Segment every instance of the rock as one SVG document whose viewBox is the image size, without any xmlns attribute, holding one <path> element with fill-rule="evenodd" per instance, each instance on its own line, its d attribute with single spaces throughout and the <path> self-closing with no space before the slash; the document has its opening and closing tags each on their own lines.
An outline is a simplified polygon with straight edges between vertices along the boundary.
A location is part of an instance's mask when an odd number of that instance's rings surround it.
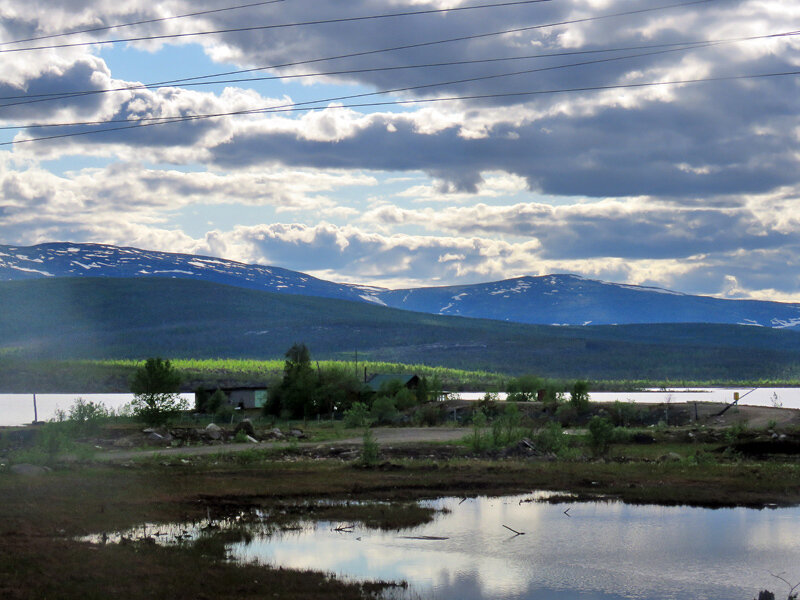
<svg viewBox="0 0 800 600">
<path fill-rule="evenodd" d="M 151 432 L 145 439 L 146 443 L 149 445 L 155 445 L 159 446 L 161 445 L 165 445 L 169 443 L 165 437 L 155 432 Z"/>
<path fill-rule="evenodd" d="M 279 428 L 274 428 L 269 432 L 268 436 L 274 439 L 284 439 L 285 435 L 283 434 Z"/>
<path fill-rule="evenodd" d="M 234 435 L 242 431 L 248 436 L 254 438 L 256 437 L 256 433 L 252 423 L 249 419 L 245 419 L 237 424 L 234 430 Z"/>
<path fill-rule="evenodd" d="M 678 462 L 682 460 L 682 457 L 678 454 L 674 452 L 670 452 L 663 455 L 658 458 L 658 462 Z"/>
<path fill-rule="evenodd" d="M 130 448 L 134 447 L 134 443 L 131 437 L 124 437 L 118 439 L 114 441 L 113 446 L 119 448 Z"/>
<path fill-rule="evenodd" d="M 205 437 L 213 441 L 221 440 L 223 436 L 222 429 L 214 423 L 210 423 L 204 430 Z"/>
<path fill-rule="evenodd" d="M 25 463 L 21 463 L 10 466 L 10 472 L 23 476 L 40 476 L 50 471 L 50 468 Z"/>
<path fill-rule="evenodd" d="M 289 435 L 295 438 L 299 439 L 303 439 L 307 437 L 305 433 L 302 430 L 298 429 L 294 429 L 290 430 Z"/>
</svg>

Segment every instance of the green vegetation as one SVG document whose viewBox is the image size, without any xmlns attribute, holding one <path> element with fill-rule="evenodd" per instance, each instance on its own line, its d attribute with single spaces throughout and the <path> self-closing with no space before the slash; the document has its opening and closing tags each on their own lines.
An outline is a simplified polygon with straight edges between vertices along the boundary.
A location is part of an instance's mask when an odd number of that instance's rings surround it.
<svg viewBox="0 0 800 600">
<path fill-rule="evenodd" d="M 800 337 L 793 331 L 725 325 L 673 324 L 577 327 L 551 327 L 422 314 L 359 303 L 322 298 L 275 294 L 189 280 L 79 278 L 0 282 L 0 338 L 7 349 L 0 362 L 39 359 L 136 359 L 149 356 L 255 358 L 278 358 L 297 340 L 307 340 L 314 355 L 329 360 L 347 360 L 356 348 L 365 360 L 434 365 L 520 376 L 526 371 L 550 379 L 642 379 L 675 383 L 679 381 L 794 380 L 800 375 Z"/>
<path fill-rule="evenodd" d="M 134 415 L 149 425 L 161 425 L 178 415 L 180 411 L 187 408 L 178 396 L 181 376 L 168 360 L 164 360 L 160 358 L 150 358 L 140 367 L 136 370 L 130 384 L 130 388 L 134 395 L 132 410 Z"/>
<path fill-rule="evenodd" d="M 362 439 L 362 446 L 361 450 L 360 461 L 363 466 L 369 467 L 377 465 L 379 458 L 379 446 L 369 426 L 365 427 Z"/>
</svg>

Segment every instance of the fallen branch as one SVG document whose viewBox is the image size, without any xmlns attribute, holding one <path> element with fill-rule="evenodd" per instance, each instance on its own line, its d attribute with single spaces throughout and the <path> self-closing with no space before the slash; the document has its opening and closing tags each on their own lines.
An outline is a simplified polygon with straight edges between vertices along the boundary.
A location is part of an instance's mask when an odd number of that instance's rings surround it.
<svg viewBox="0 0 800 600">
<path fill-rule="evenodd" d="M 510 527 L 504 524 L 502 524 L 503 527 L 511 531 L 516 535 L 524 535 L 524 532 L 521 532 L 517 531 Z"/>
</svg>

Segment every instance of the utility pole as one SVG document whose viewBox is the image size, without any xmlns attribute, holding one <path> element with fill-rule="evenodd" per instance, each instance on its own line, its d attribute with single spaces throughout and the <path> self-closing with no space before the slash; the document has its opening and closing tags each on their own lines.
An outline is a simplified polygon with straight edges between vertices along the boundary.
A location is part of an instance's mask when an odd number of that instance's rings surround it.
<svg viewBox="0 0 800 600">
<path fill-rule="evenodd" d="M 34 424 L 38 422 L 38 415 L 36 399 L 36 395 L 34 392 L 33 397 L 34 418 Z"/>
</svg>

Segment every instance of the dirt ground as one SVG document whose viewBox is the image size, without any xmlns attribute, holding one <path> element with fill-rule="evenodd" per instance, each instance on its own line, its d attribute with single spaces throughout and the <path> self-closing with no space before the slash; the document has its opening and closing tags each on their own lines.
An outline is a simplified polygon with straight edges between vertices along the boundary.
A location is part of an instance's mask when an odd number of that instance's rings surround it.
<svg viewBox="0 0 800 600">
<path fill-rule="evenodd" d="M 779 430 L 800 427 L 800 410 L 781 408 L 750 406 L 745 405 L 730 407 L 723 415 L 718 414 L 726 407 L 722 404 L 697 402 L 671 405 L 669 409 L 670 424 L 678 424 L 685 427 L 704 427 L 718 429 L 743 424 L 750 430 L 765 430 L 772 426 Z M 280 448 L 286 446 L 286 441 L 265 441 L 258 444 L 246 443 L 232 443 L 220 445 L 161 448 L 149 450 L 115 450 L 98 453 L 95 458 L 104 461 L 126 461 L 137 457 L 158 456 L 197 456 L 240 452 L 260 448 Z M 454 443 L 470 434 L 470 429 L 465 427 L 379 427 L 372 430 L 375 440 L 382 446 Z M 302 449 L 324 449 L 356 446 L 361 445 L 363 439 L 359 436 L 321 442 L 302 442 L 296 445 Z M 659 408 L 654 405 L 651 410 L 663 410 L 663 405 Z M 603 409 L 601 404 L 597 409 Z"/>
</svg>

